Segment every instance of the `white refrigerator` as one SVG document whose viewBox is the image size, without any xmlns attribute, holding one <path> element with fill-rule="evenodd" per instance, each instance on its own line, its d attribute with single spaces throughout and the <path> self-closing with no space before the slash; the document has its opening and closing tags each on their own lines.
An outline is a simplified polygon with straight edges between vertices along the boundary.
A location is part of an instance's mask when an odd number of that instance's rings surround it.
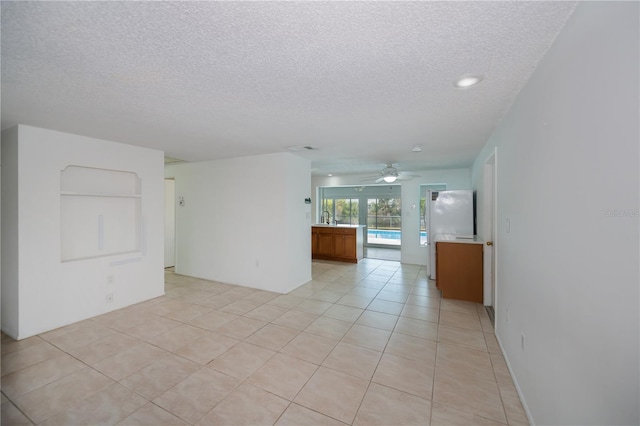
<svg viewBox="0 0 640 426">
<path fill-rule="evenodd" d="M 431 279 L 436 279 L 435 251 L 435 242 L 439 236 L 447 235 L 449 238 L 460 239 L 464 239 L 473 238 L 474 230 L 474 210 L 473 191 L 469 190 L 462 190 L 440 191 L 430 190 L 427 194 L 427 202 L 428 206 L 425 210 L 426 215 L 425 222 L 427 225 L 427 242 L 429 254 L 429 274 Z"/>
</svg>

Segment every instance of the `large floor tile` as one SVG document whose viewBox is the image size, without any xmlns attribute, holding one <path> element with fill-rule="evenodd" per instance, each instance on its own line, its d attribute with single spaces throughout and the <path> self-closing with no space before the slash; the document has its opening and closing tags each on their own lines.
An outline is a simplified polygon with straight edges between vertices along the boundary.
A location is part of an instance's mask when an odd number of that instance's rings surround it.
<svg viewBox="0 0 640 426">
<path fill-rule="evenodd" d="M 156 426 L 160 425 L 169 426 L 186 426 L 188 423 L 158 406 L 152 403 L 147 403 L 147 404 L 130 415 L 117 424 L 119 426 Z"/>
<path fill-rule="evenodd" d="M 20 350 L 28 348 L 28 347 L 43 343 L 46 341 L 39 336 L 33 336 L 25 339 L 19 340 L 15 340 L 3 333 L 1 333 L 0 349 L 0 353 L 3 355 Z"/>
<path fill-rule="evenodd" d="M 125 334 L 140 339 L 146 339 L 154 337 L 171 329 L 182 325 L 182 322 L 159 316 L 148 321 L 128 329 L 124 331 Z"/>
<path fill-rule="evenodd" d="M 455 345 L 439 344 L 436 363 L 436 371 L 453 376 L 461 375 L 465 375 L 482 380 L 495 381 L 495 376 L 489 353 L 474 350 Z"/>
<path fill-rule="evenodd" d="M 52 416 L 68 409 L 77 402 L 86 398 L 112 384 L 112 380 L 90 368 L 85 368 L 46 385 L 18 398 L 14 401 L 17 407 L 36 423 L 40 423 Z"/>
<path fill-rule="evenodd" d="M 262 305 L 262 302 L 255 301 L 242 299 L 229 304 L 224 306 L 219 309 L 220 312 L 226 312 L 238 315 L 243 315 L 253 310 Z"/>
<path fill-rule="evenodd" d="M 304 331 L 308 333 L 332 339 L 339 340 L 346 334 L 351 327 L 352 323 L 328 317 L 324 316 L 320 316 L 305 329 Z"/>
<path fill-rule="evenodd" d="M 242 340 L 249 336 L 267 324 L 265 322 L 250 318 L 244 317 L 240 317 L 215 328 L 213 331 L 219 334 L 236 339 Z"/>
<path fill-rule="evenodd" d="M 396 302 L 388 301 L 380 299 L 374 299 L 367 308 L 367 310 L 385 313 L 393 315 L 400 315 L 404 306 L 404 304 Z"/>
<path fill-rule="evenodd" d="M 189 322 L 192 325 L 199 328 L 208 330 L 212 331 L 225 324 L 238 318 L 240 316 L 227 312 L 213 311 L 197 317 Z"/>
<path fill-rule="evenodd" d="M 454 326 L 449 326 L 441 324 L 438 329 L 438 341 L 441 343 L 456 345 L 461 346 L 480 351 L 487 351 L 486 341 L 484 335 L 480 330 L 476 330 Z"/>
<path fill-rule="evenodd" d="M 504 426 L 506 423 L 499 422 L 463 411 L 458 408 L 448 406 L 438 402 L 433 402 L 432 407 L 431 422 L 431 426 L 468 426 L 472 425 L 485 426 Z"/>
<path fill-rule="evenodd" d="M 67 333 L 57 334 L 46 334 L 42 335 L 44 339 L 61 350 L 66 351 L 85 345 L 108 336 L 114 333 L 113 329 L 104 326 L 92 321 L 82 321 L 80 326 Z M 64 327 L 59 331 L 63 331 L 72 327 Z"/>
<path fill-rule="evenodd" d="M 346 424 L 339 421 L 294 403 L 295 404 L 290 404 L 286 411 L 281 416 L 275 425 L 276 426 L 343 426 Z"/>
<path fill-rule="evenodd" d="M 350 330 L 342 339 L 343 342 L 365 347 L 379 351 L 385 350 L 384 349 L 392 332 L 356 324 Z"/>
<path fill-rule="evenodd" d="M 2 404 L 0 408 L 1 415 L 0 418 L 0 424 L 6 425 L 17 426 L 32 426 L 33 424 L 15 405 L 10 402 L 7 402 Z"/>
<path fill-rule="evenodd" d="M 287 327 L 298 330 L 302 330 L 318 318 L 318 315 L 312 314 L 306 312 L 291 310 L 271 322 L 274 324 L 281 325 Z"/>
<path fill-rule="evenodd" d="M 316 315 L 320 315 L 332 306 L 332 303 L 316 300 L 311 299 L 307 299 L 296 305 L 293 309 L 296 310 Z"/>
<path fill-rule="evenodd" d="M 304 332 L 299 334 L 290 342 L 279 351 L 287 355 L 319 365 L 327 356 L 331 352 L 338 342 L 337 340 L 330 339 Z"/>
<path fill-rule="evenodd" d="M 146 404 L 146 400 L 138 395 L 133 391 L 115 383 L 85 399 L 78 402 L 67 410 L 49 418 L 43 425 L 48 426 L 73 425 L 111 425 L 117 423 L 133 413 Z"/>
<path fill-rule="evenodd" d="M 276 319 L 288 311 L 288 309 L 273 305 L 264 304 L 244 314 L 244 316 L 266 322 L 270 322 Z"/>
<path fill-rule="evenodd" d="M 323 315 L 331 318 L 341 320 L 350 323 L 354 323 L 365 310 L 356 307 L 346 306 L 337 304 L 334 305 L 326 311 L 325 311 Z"/>
<path fill-rule="evenodd" d="M 198 363 L 173 355 L 161 359 L 145 367 L 124 379 L 120 381 L 121 384 L 133 390 L 148 400 L 151 400 L 160 395 L 191 374 L 201 367 Z"/>
<path fill-rule="evenodd" d="M 389 291 L 382 289 L 375 298 L 378 300 L 382 300 L 394 302 L 399 303 L 405 303 L 409 295 L 408 293 L 404 292 L 397 292 Z"/>
<path fill-rule="evenodd" d="M 477 315 L 477 310 L 476 306 L 479 304 L 473 302 L 460 300 L 450 299 L 444 299 L 444 297 L 441 301 L 440 309 L 444 311 L 456 312 L 461 313 L 466 313 L 472 315 Z"/>
<path fill-rule="evenodd" d="M 433 365 L 429 365 L 422 361 L 413 360 L 389 354 L 384 354 L 381 359 L 371 382 L 373 382 L 421 397 L 430 400 L 432 396 L 434 369 Z"/>
<path fill-rule="evenodd" d="M 175 351 L 176 354 L 200 364 L 205 365 L 240 342 L 240 340 L 235 339 L 215 333 L 210 333 L 189 343 Z"/>
<path fill-rule="evenodd" d="M 421 306 L 406 304 L 400 316 L 421 320 L 437 323 L 439 322 L 440 310 L 432 308 Z"/>
<path fill-rule="evenodd" d="M 90 365 L 93 365 L 99 362 L 133 346 L 138 343 L 137 339 L 120 332 L 116 332 L 102 339 L 95 341 L 83 346 L 70 350 L 69 353 L 78 359 Z"/>
<path fill-rule="evenodd" d="M 216 371 L 211 370 L 206 368 L 202 368 L 194 373 L 160 396 L 153 400 L 154 403 L 191 424 L 196 422 L 209 411 L 240 385 L 241 381 L 237 379 Z"/>
<path fill-rule="evenodd" d="M 438 337 L 438 324 L 432 322 L 400 316 L 397 322 L 394 331 L 400 333 L 433 341 L 437 341 Z"/>
<path fill-rule="evenodd" d="M 499 388 L 501 396 L 507 417 L 508 423 L 511 425 L 528 425 L 529 423 L 526 415 L 514 385 L 508 384 L 499 384 Z"/>
<path fill-rule="evenodd" d="M 440 297 L 432 297 L 420 296 L 415 294 L 411 294 L 407 299 L 406 303 L 410 305 L 414 305 L 436 309 L 440 309 L 441 299 Z"/>
<path fill-rule="evenodd" d="M 276 354 L 263 365 L 247 379 L 248 383 L 279 396 L 288 400 L 292 400 L 317 369 L 317 365 L 283 354 Z"/>
<path fill-rule="evenodd" d="M 322 364 L 325 367 L 364 379 L 370 380 L 374 373 L 382 354 L 381 352 L 359 346 L 352 345 L 347 343 L 341 342 L 336 346 Z"/>
<path fill-rule="evenodd" d="M 208 331 L 189 325 L 182 325 L 172 329 L 147 340 L 151 344 L 159 347 L 171 352 L 175 351 L 189 343 L 194 341 L 208 334 Z"/>
<path fill-rule="evenodd" d="M 440 325 L 459 327 L 478 331 L 482 331 L 480 320 L 477 313 L 469 314 L 471 313 L 465 313 L 449 311 L 441 311 L 440 316 Z"/>
<path fill-rule="evenodd" d="M 223 354 L 218 357 L 208 364 L 208 367 L 241 380 L 245 380 L 247 378 L 275 354 L 275 352 L 252 344 L 242 342 L 233 347 Z"/>
<path fill-rule="evenodd" d="M 298 335 L 300 331 L 295 329 L 274 324 L 267 324 L 247 338 L 245 342 L 249 343 L 268 349 L 275 351 L 278 351 L 292 340 L 294 337 Z"/>
<path fill-rule="evenodd" d="M 497 383 L 493 381 L 482 380 L 460 374 L 453 377 L 436 370 L 434 382 L 434 389 L 433 400 L 469 413 L 494 420 L 500 422 L 506 423 L 506 419 Z"/>
<path fill-rule="evenodd" d="M 57 380 L 76 371 L 86 368 L 85 364 L 66 354 L 63 354 L 23 369 L 2 377 L 2 392 L 10 398 L 14 399 Z"/>
<path fill-rule="evenodd" d="M 249 384 L 243 384 L 228 396 L 196 424 L 205 426 L 212 425 L 226 425 L 230 426 L 241 425 L 273 425 L 289 405 L 289 401 L 270 393 Z"/>
<path fill-rule="evenodd" d="M 299 404 L 313 410 L 351 425 L 368 386 L 368 381 L 344 374 L 324 367 L 320 367 L 300 392 L 294 401 Z"/>
<path fill-rule="evenodd" d="M 133 346 L 95 364 L 93 367 L 107 376 L 117 381 L 121 380 L 128 376 L 162 358 L 170 356 L 168 352 L 159 348 L 143 342 L 139 342 Z"/>
<path fill-rule="evenodd" d="M 370 425 L 389 426 L 387 425 L 421 426 L 428 425 L 430 420 L 431 403 L 429 400 L 374 383 L 369 386 L 355 419 L 354 425 Z"/>
<path fill-rule="evenodd" d="M 365 310 L 356 322 L 356 324 L 377 328 L 389 331 L 393 330 L 398 320 L 398 316 L 390 314 L 368 310 Z"/>
<path fill-rule="evenodd" d="M 26 347 L 20 350 L 3 354 L 1 359 L 2 369 L 2 376 L 7 375 L 36 364 L 45 360 L 53 358 L 57 356 L 62 356 L 64 352 L 45 341 L 42 341 L 37 344 Z"/>
<path fill-rule="evenodd" d="M 385 349 L 385 353 L 391 354 L 414 360 L 421 361 L 429 365 L 433 366 L 435 362 L 437 343 L 432 341 L 400 333 L 393 332 Z"/>
</svg>

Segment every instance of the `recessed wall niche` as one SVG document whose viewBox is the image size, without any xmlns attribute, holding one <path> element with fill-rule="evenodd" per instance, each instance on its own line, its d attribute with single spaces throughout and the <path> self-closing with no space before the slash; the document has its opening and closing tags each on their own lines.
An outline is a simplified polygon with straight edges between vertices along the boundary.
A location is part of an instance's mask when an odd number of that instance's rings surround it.
<svg viewBox="0 0 640 426">
<path fill-rule="evenodd" d="M 61 261 L 65 262 L 140 251 L 142 238 L 141 203 L 142 198 L 140 177 L 133 172 L 70 165 L 61 171 L 60 183 L 61 191 Z"/>
</svg>

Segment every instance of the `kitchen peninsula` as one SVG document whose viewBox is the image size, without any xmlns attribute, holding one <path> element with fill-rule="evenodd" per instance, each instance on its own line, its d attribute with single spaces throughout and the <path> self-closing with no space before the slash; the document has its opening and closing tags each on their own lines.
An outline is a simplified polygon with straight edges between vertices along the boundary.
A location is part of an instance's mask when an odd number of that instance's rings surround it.
<svg viewBox="0 0 640 426">
<path fill-rule="evenodd" d="M 363 258 L 364 254 L 363 246 L 364 242 L 364 237 L 363 233 L 366 225 L 345 225 L 339 224 L 335 225 L 321 224 L 312 225 L 312 259 L 332 260 L 345 262 L 356 263 Z"/>
</svg>

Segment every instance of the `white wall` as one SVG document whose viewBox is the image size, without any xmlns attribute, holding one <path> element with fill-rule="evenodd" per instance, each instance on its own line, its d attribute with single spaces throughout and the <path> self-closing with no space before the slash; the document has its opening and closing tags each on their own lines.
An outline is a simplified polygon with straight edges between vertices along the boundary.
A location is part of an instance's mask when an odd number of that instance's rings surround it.
<svg viewBox="0 0 640 426">
<path fill-rule="evenodd" d="M 497 146 L 498 225 L 496 245 L 498 252 L 496 331 L 532 421 L 536 424 L 639 424 L 639 253 L 639 54 L 639 3 L 584 2 L 580 5 L 473 166 L 473 184 L 482 187 L 480 178 L 485 160 Z M 505 231 L 507 218 L 511 224 L 510 234 Z M 521 332 L 525 337 L 525 347 L 521 348 Z"/>
<path fill-rule="evenodd" d="M 164 294 L 163 259 L 163 152 L 21 125 L 3 132 L 3 207 L 5 211 L 2 223 L 3 261 L 2 274 L 2 329 L 12 337 L 21 339 Z M 70 165 L 134 172 L 141 178 L 142 193 L 141 214 L 144 227 L 141 251 L 128 254 L 107 256 L 65 262 L 61 262 L 61 171 Z M 106 294 L 113 294 L 113 303 L 106 302 Z"/>
<path fill-rule="evenodd" d="M 398 181 L 394 184 L 401 184 L 402 212 L 402 227 L 401 260 L 404 263 L 422 265 L 428 265 L 428 254 L 427 247 L 421 246 L 419 238 L 420 224 L 420 185 L 427 184 L 445 183 L 448 190 L 471 189 L 470 169 L 463 169 L 451 169 L 411 172 L 411 174 L 419 176 L 407 181 Z M 317 187 L 334 186 L 363 185 L 371 184 L 362 180 L 364 175 L 345 175 L 343 176 L 313 176 L 312 181 L 312 216 L 314 223 L 318 223 L 317 212 Z M 416 208 L 412 209 L 413 204 Z"/>
<path fill-rule="evenodd" d="M 283 293 L 288 292 L 311 279 L 310 220 L 307 216 L 308 205 L 304 204 L 304 199 L 310 196 L 310 161 L 286 153 L 166 166 L 165 177 L 175 178 L 177 198 L 184 198 L 184 206 L 178 206 L 176 213 L 176 273 Z"/>
<path fill-rule="evenodd" d="M 1 226 L 1 252 L 2 256 L 1 275 L 2 279 L 1 290 L 1 298 L 2 330 L 7 334 L 13 337 L 18 336 L 19 322 L 19 298 L 18 283 L 19 279 L 18 232 L 18 125 L 2 132 L 2 160 L 1 195 L 2 201 L 1 206 L 2 210 L 1 215 L 2 219 Z"/>
</svg>

